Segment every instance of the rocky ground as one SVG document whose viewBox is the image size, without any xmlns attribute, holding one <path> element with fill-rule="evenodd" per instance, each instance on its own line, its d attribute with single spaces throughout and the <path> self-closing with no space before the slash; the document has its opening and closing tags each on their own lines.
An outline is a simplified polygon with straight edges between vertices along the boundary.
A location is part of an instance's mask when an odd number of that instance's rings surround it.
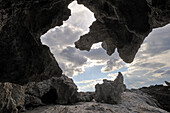
<svg viewBox="0 0 170 113">
<path fill-rule="evenodd" d="M 72 79 L 71 79 L 64 75 L 60 77 L 54 77 L 50 79 L 39 82 L 31 82 L 24 86 L 19 85 L 10 83 L 0 83 L 0 113 L 18 113 L 22 112 L 29 113 L 96 113 L 154 113 L 169 113 L 166 111 L 170 111 L 170 89 L 169 82 L 166 82 L 167 86 L 159 85 L 152 86 L 148 87 L 144 87 L 139 89 L 130 89 L 132 90 L 127 89 L 123 81 L 124 81 L 123 75 L 119 71 L 117 78 L 113 81 L 108 80 L 104 79 L 102 84 L 95 84 L 95 92 L 77 92 L 77 86 L 73 83 Z"/>
<path fill-rule="evenodd" d="M 138 90 L 134 90 L 136 91 L 127 91 L 121 94 L 122 99 L 121 103 L 117 105 L 113 105 L 109 104 L 93 102 L 80 102 L 76 104 L 72 105 L 54 105 L 39 107 L 33 110 L 27 111 L 24 113 L 168 113 L 168 112 L 157 107 L 156 102 L 155 100 L 154 100 L 149 96 L 145 94 Z"/>
</svg>

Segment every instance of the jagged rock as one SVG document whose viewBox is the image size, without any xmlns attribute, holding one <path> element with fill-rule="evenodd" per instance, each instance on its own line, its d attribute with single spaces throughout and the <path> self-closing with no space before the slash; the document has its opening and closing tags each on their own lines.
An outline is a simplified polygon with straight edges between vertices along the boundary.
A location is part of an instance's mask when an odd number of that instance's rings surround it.
<svg viewBox="0 0 170 113">
<path fill-rule="evenodd" d="M 30 96 L 25 96 L 29 99 L 26 99 L 26 105 L 28 109 L 30 107 L 28 106 L 34 107 L 34 105 L 36 105 L 35 107 L 39 105 L 46 104 L 71 104 L 77 102 L 77 86 L 73 83 L 72 79 L 68 78 L 68 77 L 64 75 L 60 77 L 52 77 L 51 79 L 45 80 L 41 82 L 36 83 L 34 82 L 30 83 L 26 86 L 26 90 L 25 93 Z M 36 101 L 32 99 L 35 98 L 36 98 Z"/>
<path fill-rule="evenodd" d="M 42 105 L 44 105 L 41 100 L 41 99 L 35 96 L 34 96 L 27 94 L 25 96 L 25 104 L 24 102 L 25 107 L 24 105 L 25 109 L 32 109 L 38 107 Z"/>
<path fill-rule="evenodd" d="M 31 81 L 39 81 L 50 78 L 53 76 L 61 76 L 62 72 L 58 65 L 53 56 L 50 52 L 48 47 L 42 45 L 39 37 L 51 28 L 57 26 L 62 25 L 63 20 L 67 20 L 70 14 L 70 10 L 66 7 L 74 0 L 38 0 L 34 1 L 30 0 L 25 1 L 21 0 L 14 1 L 6 0 L 1 0 L 0 4 L 0 59 L 0 82 L 5 82 L 6 81 L 19 84 L 25 84 Z M 80 40 L 76 43 L 76 47 L 82 50 L 90 50 L 93 43 L 102 42 L 103 49 L 106 49 L 108 54 L 111 55 L 117 47 L 120 57 L 126 62 L 132 62 L 138 50 L 144 39 L 149 33 L 154 28 L 163 26 L 170 22 L 170 9 L 169 11 L 170 4 L 169 0 L 101 0 L 78 0 L 78 3 L 84 4 L 87 7 L 95 14 L 96 20 L 90 28 L 90 33 L 80 38 Z"/>
<path fill-rule="evenodd" d="M 17 113 L 21 110 L 22 110 L 24 103 L 25 94 L 24 93 L 25 90 L 23 86 L 18 85 L 10 83 L 0 83 L 0 113 Z"/>
<path fill-rule="evenodd" d="M 121 102 L 121 94 L 124 90 L 123 77 L 121 73 L 119 72 L 118 76 L 117 77 L 114 81 L 107 80 L 105 79 L 103 80 L 103 84 L 97 84 L 95 87 L 95 100 L 98 102 L 100 102 L 112 104 L 117 104 Z"/>
<path fill-rule="evenodd" d="M 74 0 L 38 0 L 34 1 L 30 0 L 25 1 L 21 0 L 12 1 L 10 0 L 1 0 L 0 3 L 0 61 L 0 82 L 10 82 L 20 84 L 25 84 L 31 81 L 40 81 L 51 78 L 53 76 L 61 76 L 62 72 L 55 59 L 51 53 L 48 47 L 42 44 L 40 40 L 40 36 L 46 32 L 51 28 L 57 26 L 62 25 L 63 20 L 67 20 L 70 15 L 70 11 L 67 6 Z"/>
<path fill-rule="evenodd" d="M 139 91 L 129 91 L 127 92 L 123 92 L 121 96 L 122 96 L 122 103 L 120 104 L 113 105 L 101 103 L 91 102 L 84 102 L 78 103 L 74 105 L 60 105 L 50 106 L 40 107 L 30 111 L 25 112 L 28 113 L 57 113 L 55 112 L 60 113 L 168 113 L 168 112 L 157 107 L 154 100 L 151 98 L 150 97 L 150 96 Z"/>
<path fill-rule="evenodd" d="M 166 81 L 165 82 L 167 86 L 170 86 L 170 82 Z"/>
<path fill-rule="evenodd" d="M 77 99 L 78 97 L 78 102 L 89 102 L 93 100 L 95 96 L 95 93 L 93 92 L 78 92 Z"/>
<path fill-rule="evenodd" d="M 140 46 L 147 35 L 151 32 L 153 28 L 160 27 L 170 23 L 170 4 L 169 0 L 135 0 L 81 0 L 77 0 L 78 2 L 79 3 L 84 5 L 88 8 L 94 13 L 96 20 L 92 25 L 90 28 L 90 32 L 87 34 L 81 37 L 77 42 L 75 42 L 76 47 L 80 49 L 81 50 L 87 50 L 89 51 L 91 47 L 94 43 L 102 42 L 102 47 L 106 50 L 108 55 L 109 55 L 113 54 L 116 48 L 117 48 L 119 55 L 124 61 L 128 63 L 132 62 Z"/>
<path fill-rule="evenodd" d="M 145 87 L 140 88 L 140 90 L 148 94 L 149 95 L 150 95 L 155 99 L 158 101 L 159 105 L 158 106 L 163 109 L 170 112 L 170 86 L 156 85 L 155 86 Z"/>
</svg>

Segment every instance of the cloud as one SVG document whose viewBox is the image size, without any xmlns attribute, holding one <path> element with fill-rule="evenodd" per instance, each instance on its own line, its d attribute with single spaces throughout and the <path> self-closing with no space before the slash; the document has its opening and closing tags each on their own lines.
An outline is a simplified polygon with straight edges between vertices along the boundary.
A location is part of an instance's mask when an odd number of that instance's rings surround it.
<svg viewBox="0 0 170 113">
<path fill-rule="evenodd" d="M 50 49 L 59 64 L 59 65 L 63 71 L 66 75 L 71 77 L 84 72 L 84 68 L 87 63 L 88 63 L 87 60 L 89 61 L 87 57 L 87 53 L 77 50 L 74 46 L 74 42 L 78 40 L 81 35 L 83 35 L 89 31 L 89 27 L 95 19 L 94 16 L 94 14 L 88 9 L 82 5 L 78 5 L 76 0 L 68 6 L 71 10 L 71 15 L 67 21 L 64 21 L 62 26 L 56 26 L 55 28 L 51 29 L 45 34 L 42 37 L 41 35 L 41 39 L 42 43 L 50 47 Z"/>
<path fill-rule="evenodd" d="M 105 73 L 110 72 L 121 69 L 121 68 L 125 66 L 125 64 L 122 60 L 112 57 L 114 58 L 112 58 L 108 61 L 107 62 L 106 66 L 104 66 L 101 70 L 101 72 Z"/>
<path fill-rule="evenodd" d="M 116 77 L 116 76 L 112 78 L 108 77 L 102 78 L 91 80 L 86 80 L 75 82 L 78 86 L 78 91 L 85 91 L 83 92 L 88 91 L 94 91 L 95 89 L 95 85 L 98 84 L 102 84 L 103 83 L 103 79 L 111 80 L 114 81 Z"/>
<path fill-rule="evenodd" d="M 165 80 L 170 80 L 170 78 L 168 74 L 165 72 L 169 72 L 170 68 L 169 58 L 170 54 L 170 35 L 169 28 L 170 30 L 170 25 L 168 25 L 162 28 L 154 29 L 152 33 L 148 36 L 142 45 L 140 49 L 135 58 L 134 62 L 131 64 L 126 64 L 127 69 L 128 70 L 123 73 L 124 74 L 129 88 L 136 88 L 144 86 L 152 85 L 157 84 L 163 84 Z"/>
<path fill-rule="evenodd" d="M 74 2 L 68 6 L 71 10 L 71 15 L 67 21 L 64 21 L 62 26 L 58 26 L 50 30 L 45 34 L 41 37 L 42 43 L 49 46 L 51 51 L 54 55 L 56 59 L 63 71 L 67 76 L 72 77 L 84 73 L 85 69 L 91 67 L 99 66 L 101 67 L 98 71 L 102 74 L 108 79 L 114 79 L 117 74 L 115 71 L 122 71 L 125 78 L 126 85 L 130 88 L 135 88 L 149 85 L 154 84 L 162 83 L 166 80 L 170 80 L 170 65 L 169 61 L 170 51 L 170 24 L 162 28 L 154 29 L 152 33 L 148 35 L 135 57 L 133 63 L 129 64 L 124 63 L 120 58 L 116 51 L 112 56 L 108 56 L 105 50 L 101 48 L 101 43 L 94 44 L 89 52 L 85 51 L 81 51 L 77 50 L 74 46 L 74 42 L 78 40 L 81 35 L 83 35 L 89 31 L 89 27 L 95 19 L 94 14 L 82 5 L 78 5 L 75 0 Z M 102 78 L 93 80 L 83 81 L 76 81 L 76 83 L 81 90 L 94 90 L 94 85 L 101 82 L 104 77 Z M 97 70 L 92 70 L 89 72 L 96 72 Z M 123 70 L 124 66 L 126 68 Z"/>
</svg>

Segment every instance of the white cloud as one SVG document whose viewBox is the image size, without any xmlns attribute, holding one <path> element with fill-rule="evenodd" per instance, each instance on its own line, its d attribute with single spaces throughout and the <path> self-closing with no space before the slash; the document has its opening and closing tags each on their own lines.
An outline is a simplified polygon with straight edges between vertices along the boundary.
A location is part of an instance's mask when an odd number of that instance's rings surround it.
<svg viewBox="0 0 170 113">
<path fill-rule="evenodd" d="M 104 73 L 111 72 L 117 70 L 118 70 L 125 66 L 125 63 L 120 59 L 114 58 L 114 57 L 108 61 L 107 62 L 106 66 L 105 66 L 100 70 Z"/>
<path fill-rule="evenodd" d="M 170 25 L 167 25 L 167 26 L 153 30 L 153 31 L 146 39 L 142 45 L 138 53 L 137 54 L 135 59 L 133 63 L 129 64 L 126 64 L 127 69 L 128 70 L 123 73 L 125 75 L 127 84 L 129 88 L 136 88 L 153 84 L 164 84 L 162 83 L 166 80 L 170 80 L 170 78 L 166 72 L 168 72 L 169 69 L 170 71 L 170 65 L 169 61 L 170 55 L 170 35 L 169 28 L 170 30 Z"/>
<path fill-rule="evenodd" d="M 129 88 L 134 87 L 140 87 L 144 85 L 154 84 L 158 83 L 162 83 L 166 80 L 170 80 L 170 76 L 167 74 L 170 74 L 170 65 L 169 61 L 170 57 L 170 25 L 167 25 L 166 27 L 155 29 L 146 39 L 139 50 L 133 63 L 129 64 L 125 64 L 119 57 L 117 52 L 111 56 L 106 55 L 106 51 L 101 48 L 101 43 L 94 44 L 90 52 L 82 51 L 77 50 L 74 46 L 74 42 L 78 40 L 81 35 L 83 35 L 89 31 L 89 27 L 95 19 L 94 14 L 82 5 L 77 5 L 76 0 L 68 6 L 72 10 L 71 13 L 72 14 L 67 21 L 63 22 L 63 26 L 58 26 L 50 30 L 45 34 L 41 38 L 43 44 L 48 45 L 50 48 L 60 66 L 66 75 L 71 77 L 79 74 L 84 72 L 86 67 L 91 67 L 95 66 L 102 65 L 101 73 L 106 73 L 111 72 L 117 70 L 121 71 L 122 66 L 128 68 L 123 73 L 125 77 L 125 81 Z M 97 79 L 93 80 L 76 82 L 79 86 L 81 84 L 87 84 L 79 87 L 81 91 L 82 90 L 94 90 L 94 84 L 102 82 L 102 79 Z M 114 74 L 108 74 L 105 78 L 114 80 L 116 75 Z"/>
</svg>

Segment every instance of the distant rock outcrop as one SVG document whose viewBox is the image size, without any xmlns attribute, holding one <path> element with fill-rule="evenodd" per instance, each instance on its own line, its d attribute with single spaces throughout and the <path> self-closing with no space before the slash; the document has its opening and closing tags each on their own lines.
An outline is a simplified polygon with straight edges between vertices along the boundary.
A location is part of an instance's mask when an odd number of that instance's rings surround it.
<svg viewBox="0 0 170 113">
<path fill-rule="evenodd" d="M 47 104 L 71 104 L 77 102 L 77 86 L 73 83 L 72 79 L 68 78 L 68 77 L 64 75 L 60 77 L 54 77 L 50 79 L 42 81 L 43 82 L 34 83 L 36 82 L 30 83 L 26 86 L 26 92 L 25 90 L 26 98 L 26 108 L 35 107 L 38 105 Z"/>
<path fill-rule="evenodd" d="M 95 93 L 93 92 L 78 92 L 77 99 L 78 97 L 78 102 L 90 102 L 94 99 L 95 95 Z"/>
<path fill-rule="evenodd" d="M 15 84 L 9 83 L 5 82 L 7 83 L 0 83 L 0 113 L 17 113 L 22 110 L 22 109 L 24 105 L 25 96 L 24 91 L 25 93 L 25 88 L 22 86 Z"/>
<path fill-rule="evenodd" d="M 157 100 L 159 104 L 158 105 L 159 107 L 170 112 L 170 86 L 156 85 L 154 86 L 140 88 L 140 90 L 147 94 L 153 96 L 151 97 Z"/>
<path fill-rule="evenodd" d="M 107 80 L 103 80 L 103 84 L 97 84 L 95 87 L 95 100 L 98 102 L 100 102 L 112 104 L 117 104 L 121 102 L 121 93 L 123 93 L 124 89 L 123 79 L 123 75 L 119 72 L 118 76 L 117 77 L 114 81 Z"/>
</svg>

